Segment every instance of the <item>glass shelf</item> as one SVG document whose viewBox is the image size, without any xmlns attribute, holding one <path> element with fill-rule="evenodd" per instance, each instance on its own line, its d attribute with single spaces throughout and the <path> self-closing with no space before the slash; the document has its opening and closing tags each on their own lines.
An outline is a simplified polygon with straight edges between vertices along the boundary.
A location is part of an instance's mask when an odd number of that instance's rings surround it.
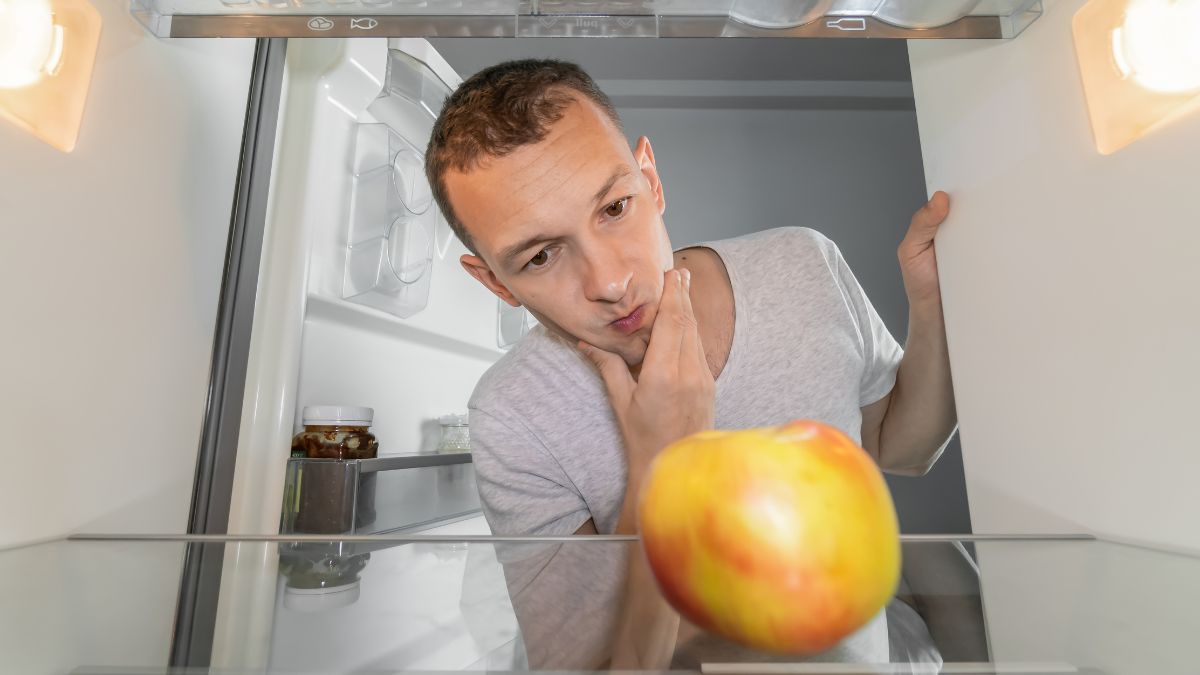
<svg viewBox="0 0 1200 675">
<path fill-rule="evenodd" d="M 604 536 L 537 538 L 378 536 L 340 538 L 298 537 L 124 537 L 100 534 L 0 551 L 0 673 L 165 673 L 180 644 L 192 644 L 193 665 L 210 666 L 215 673 L 361 673 L 465 670 L 586 672 L 606 669 L 629 555 L 640 555 L 636 538 Z M 1192 648 L 1200 623 L 1200 557 L 1079 537 L 905 537 L 903 583 L 885 613 L 888 663 L 823 663 L 828 655 L 805 660 L 750 651 L 685 627 L 675 641 L 669 669 L 708 673 L 1104 673 L 1134 675 L 1198 672 Z M 225 560 L 219 602 L 214 592 L 196 604 L 218 605 L 208 624 L 193 606 L 179 612 L 181 575 L 188 561 L 201 555 Z M 195 663 L 195 646 L 205 637 L 213 642 L 204 663 Z M 266 592 L 254 599 L 245 580 L 258 575 Z M 190 626 L 187 636 L 172 626 Z"/>
<path fill-rule="evenodd" d="M 1033 0 L 727 0 L 132 0 L 132 11 L 153 34 L 163 37 L 771 37 L 988 38 L 1014 38 L 1042 13 L 1041 1 Z"/>
</svg>

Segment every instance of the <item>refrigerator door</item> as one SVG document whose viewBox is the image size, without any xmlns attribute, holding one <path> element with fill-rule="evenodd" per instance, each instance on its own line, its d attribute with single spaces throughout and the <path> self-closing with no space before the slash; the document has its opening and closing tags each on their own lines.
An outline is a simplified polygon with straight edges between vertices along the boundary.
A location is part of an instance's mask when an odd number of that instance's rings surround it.
<svg viewBox="0 0 1200 675">
<path fill-rule="evenodd" d="M 947 43 L 909 43 L 913 83 L 927 185 L 950 193 L 954 205 L 935 242 L 959 418 L 964 433 L 963 458 L 974 531 L 1089 531 L 1167 546 L 1200 549 L 1200 499 L 1171 500 L 1162 496 L 1192 494 L 1200 463 L 1193 439 L 1195 397 L 1189 393 L 1200 370 L 1194 336 L 1200 328 L 1200 268 L 1193 263 L 1200 246 L 1200 211 L 1194 190 L 1200 170 L 1200 107 L 1112 154 L 1103 154 L 1095 143 L 1077 44 L 1088 48 L 1106 39 L 1113 62 L 1126 52 L 1109 24 L 1087 22 L 1086 2 L 1055 3 L 1015 49 L 994 51 Z M 1186 3 L 1161 3 L 1161 11 L 1180 11 Z M 1185 25 L 1184 13 L 1159 16 Z M 1129 77 L 1130 92 L 1141 87 Z"/>
<path fill-rule="evenodd" d="M 445 97 L 461 80 L 425 39 L 292 40 L 288 47 L 249 350 L 228 525 L 229 533 L 277 533 L 290 443 L 305 405 L 347 405 L 372 407 L 380 457 L 434 451 L 440 432 L 437 417 L 466 412 L 467 399 L 480 376 L 504 353 L 498 345 L 496 298 L 461 270 L 458 258 L 466 252 L 434 204 L 422 170 L 430 129 Z M 267 663 L 274 616 L 276 557 L 246 557 L 225 550 L 210 665 L 243 668 Z M 463 494 L 478 506 L 471 463 L 430 476 L 430 471 L 388 471 L 376 485 L 378 521 L 402 528 L 429 526 L 443 500 L 447 517 L 463 517 Z M 227 630 L 233 617 L 251 618 L 256 630 Z M 419 497 L 422 507 L 412 523 L 403 523 L 404 511 Z M 476 518 L 472 527 L 486 534 L 486 524 Z"/>
<path fill-rule="evenodd" d="M 433 201 L 422 168 L 430 131 L 445 96 L 460 83 L 459 77 L 424 39 L 360 40 L 291 41 L 289 49 L 267 216 L 230 517 L 230 532 L 270 532 L 277 528 L 287 450 L 304 405 L 357 405 L 375 409 L 371 432 L 378 437 L 381 456 L 434 450 L 439 416 L 466 412 L 466 399 L 480 375 L 503 353 L 497 343 L 495 298 L 460 269 L 458 258 L 465 252 Z"/>
</svg>

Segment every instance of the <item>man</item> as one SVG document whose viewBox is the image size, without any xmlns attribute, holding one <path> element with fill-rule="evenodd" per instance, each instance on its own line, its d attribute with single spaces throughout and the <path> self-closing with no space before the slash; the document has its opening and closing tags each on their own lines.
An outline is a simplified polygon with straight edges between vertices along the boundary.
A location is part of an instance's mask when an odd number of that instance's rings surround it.
<svg viewBox="0 0 1200 675">
<path fill-rule="evenodd" d="M 425 167 L 439 207 L 470 252 L 460 260 L 465 269 L 506 303 L 524 306 L 542 323 L 483 376 L 470 401 L 472 439 L 481 499 L 492 531 L 501 535 L 634 534 L 636 492 L 652 459 L 665 445 L 702 429 L 769 426 L 804 417 L 833 424 L 856 440 L 888 471 L 919 476 L 934 462 L 957 425 L 932 239 L 948 211 L 948 198 L 941 192 L 916 214 L 898 253 L 911 311 L 906 352 L 901 350 L 874 311 L 834 244 L 810 229 L 783 228 L 673 252 L 662 218 L 667 202 L 648 138 L 629 148 L 612 104 L 579 67 L 554 61 L 515 61 L 491 67 L 470 78 L 448 99 L 432 133 Z M 522 567 L 505 565 L 524 633 L 546 631 L 546 640 L 529 648 L 538 667 L 595 667 L 586 660 L 607 660 L 612 667 L 661 668 L 696 635 L 659 597 L 639 555 L 622 562 L 628 569 L 612 568 L 612 556 L 585 561 L 575 552 Z M 611 640 L 586 654 L 564 637 L 583 619 L 563 599 L 537 604 L 552 588 L 585 604 L 608 589 L 621 600 L 601 623 Z M 826 657 L 841 660 L 887 661 L 886 626 L 881 616 Z M 570 645 L 556 653 L 554 636 Z"/>
</svg>

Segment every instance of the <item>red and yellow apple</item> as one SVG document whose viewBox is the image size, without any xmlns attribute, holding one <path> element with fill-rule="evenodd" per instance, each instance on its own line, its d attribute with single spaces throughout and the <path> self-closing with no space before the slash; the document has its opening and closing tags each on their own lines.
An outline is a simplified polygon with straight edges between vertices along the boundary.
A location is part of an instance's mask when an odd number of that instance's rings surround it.
<svg viewBox="0 0 1200 675">
<path fill-rule="evenodd" d="M 701 432 L 666 447 L 655 460 L 642 487 L 638 507 L 639 527 L 648 561 L 666 600 L 683 616 L 701 628 L 750 647 L 778 653 L 811 654 L 828 649 L 872 619 L 894 595 L 900 571 L 900 550 L 897 517 L 887 485 L 871 457 L 842 432 L 819 422 L 799 421 L 775 428 Z"/>
</svg>

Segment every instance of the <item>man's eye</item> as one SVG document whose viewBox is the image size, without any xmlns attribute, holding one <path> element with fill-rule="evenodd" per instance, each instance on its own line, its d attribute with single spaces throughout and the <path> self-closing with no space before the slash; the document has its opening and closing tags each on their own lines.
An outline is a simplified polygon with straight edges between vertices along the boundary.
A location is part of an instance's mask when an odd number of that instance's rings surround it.
<svg viewBox="0 0 1200 675">
<path fill-rule="evenodd" d="M 535 268 L 541 267 L 548 263 L 550 259 L 550 254 L 549 249 L 543 249 L 529 260 L 528 266 Z"/>
<path fill-rule="evenodd" d="M 617 201 L 607 206 L 604 212 L 608 217 L 615 218 L 620 217 L 624 212 L 628 203 L 629 199 L 628 197 Z"/>
</svg>

